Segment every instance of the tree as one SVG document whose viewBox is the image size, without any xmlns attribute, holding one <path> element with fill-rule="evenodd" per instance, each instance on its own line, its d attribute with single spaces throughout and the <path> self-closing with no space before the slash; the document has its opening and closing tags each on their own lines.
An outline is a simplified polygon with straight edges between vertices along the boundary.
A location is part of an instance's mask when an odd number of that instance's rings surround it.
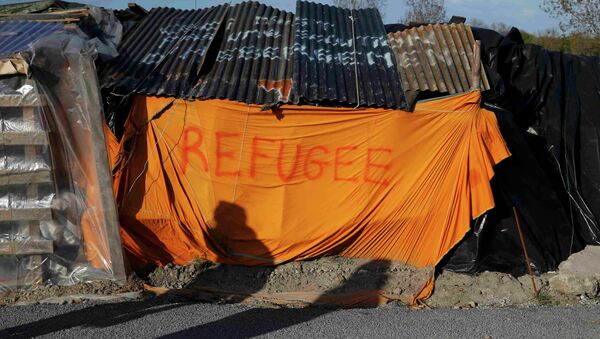
<svg viewBox="0 0 600 339">
<path fill-rule="evenodd" d="M 549 29 L 534 35 L 522 30 L 521 33 L 525 43 L 539 45 L 549 50 L 573 54 L 591 55 L 600 56 L 600 34 L 594 37 L 581 33 L 575 32 L 568 34 L 561 34 L 557 29 Z"/>
<path fill-rule="evenodd" d="M 592 36 L 596 36 L 600 34 L 600 5 L 598 0 L 543 0 L 541 7 L 546 13 L 555 18 L 561 20 L 559 26 L 563 32 L 575 32 L 584 33 Z"/>
<path fill-rule="evenodd" d="M 480 19 L 476 18 L 472 18 L 467 21 L 467 22 L 470 26 L 474 27 L 483 28 L 489 28 L 489 25 Z"/>
<path fill-rule="evenodd" d="M 333 3 L 336 6 L 344 8 L 353 9 L 374 8 L 378 9 L 379 13 L 383 19 L 385 16 L 385 10 L 388 4 L 387 0 L 334 0 Z"/>
<path fill-rule="evenodd" d="M 415 23 L 438 23 L 446 21 L 446 8 L 444 0 L 406 0 L 407 9 L 405 13 L 405 16 L 402 22 L 406 24 Z"/>
<path fill-rule="evenodd" d="M 505 35 L 510 32 L 510 31 L 512 27 L 503 23 L 499 22 L 495 22 L 490 25 L 490 29 L 491 29 L 504 35 Z"/>
<path fill-rule="evenodd" d="M 505 35 L 510 31 L 512 27 L 504 23 L 500 22 L 495 22 L 491 24 L 488 24 L 481 20 L 477 18 L 473 18 L 468 21 L 469 25 L 473 27 L 484 28 L 493 30 L 501 34 Z"/>
</svg>

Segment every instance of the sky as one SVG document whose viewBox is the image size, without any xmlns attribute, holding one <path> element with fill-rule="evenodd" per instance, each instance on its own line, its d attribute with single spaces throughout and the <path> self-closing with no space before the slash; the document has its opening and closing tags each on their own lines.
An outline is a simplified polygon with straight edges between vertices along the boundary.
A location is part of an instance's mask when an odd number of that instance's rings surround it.
<svg viewBox="0 0 600 339">
<path fill-rule="evenodd" d="M 475 18 L 489 24 L 496 22 L 501 22 L 533 33 L 537 33 L 550 28 L 558 28 L 558 21 L 550 17 L 539 8 L 542 0 L 446 0 L 447 16 L 455 15 L 465 17 L 469 20 Z M 172 7 L 186 9 L 201 8 L 221 4 L 226 2 L 237 3 L 242 1 L 210 0 L 117 0 L 75 0 L 77 2 L 110 8 L 125 8 L 128 2 L 135 2 L 147 9 L 154 7 Z M 384 18 L 385 23 L 391 23 L 398 22 L 405 12 L 404 0 L 388 0 L 388 5 L 385 11 Z M 295 11 L 296 0 L 260 0 L 259 2 L 289 11 Z M 0 0 L 0 4 L 32 1 L 30 0 Z M 332 3 L 332 0 L 316 0 L 313 2 Z"/>
</svg>

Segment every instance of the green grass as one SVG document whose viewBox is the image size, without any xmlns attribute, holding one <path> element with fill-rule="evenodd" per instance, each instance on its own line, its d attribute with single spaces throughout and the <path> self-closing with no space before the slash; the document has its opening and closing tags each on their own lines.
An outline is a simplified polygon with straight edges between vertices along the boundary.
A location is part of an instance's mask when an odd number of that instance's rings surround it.
<svg viewBox="0 0 600 339">
<path fill-rule="evenodd" d="M 559 306 L 560 302 L 551 296 L 544 290 L 540 290 L 535 298 L 535 299 L 540 306 Z"/>
</svg>

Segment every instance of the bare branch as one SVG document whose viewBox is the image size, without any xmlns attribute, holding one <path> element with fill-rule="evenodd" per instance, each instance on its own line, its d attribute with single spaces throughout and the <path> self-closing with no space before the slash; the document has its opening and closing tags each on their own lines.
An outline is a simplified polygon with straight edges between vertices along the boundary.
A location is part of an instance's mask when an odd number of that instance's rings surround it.
<svg viewBox="0 0 600 339">
<path fill-rule="evenodd" d="M 600 5 L 598 0 L 544 0 L 540 8 L 551 16 L 560 20 L 559 28 L 565 33 L 577 32 L 586 34 L 590 36 L 596 36 L 600 34 Z"/>
<path fill-rule="evenodd" d="M 333 3 L 335 6 L 344 8 L 353 9 L 373 8 L 377 8 L 383 20 L 385 16 L 386 11 L 384 10 L 387 8 L 388 2 L 387 0 L 334 0 Z"/>
<path fill-rule="evenodd" d="M 406 0 L 407 11 L 405 12 L 405 16 L 403 22 L 407 24 L 412 23 L 440 23 L 446 21 L 446 8 L 444 0 Z"/>
</svg>

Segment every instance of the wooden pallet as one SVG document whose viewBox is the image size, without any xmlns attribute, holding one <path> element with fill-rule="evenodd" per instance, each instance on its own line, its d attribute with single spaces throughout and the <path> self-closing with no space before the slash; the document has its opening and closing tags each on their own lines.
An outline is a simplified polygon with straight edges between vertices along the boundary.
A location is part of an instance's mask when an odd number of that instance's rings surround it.
<svg viewBox="0 0 600 339">
<path fill-rule="evenodd" d="M 2 173 L 0 170 L 0 186 L 19 185 L 30 184 L 34 184 L 51 183 L 51 172 L 48 170 L 43 170 L 41 171 L 30 172 L 24 173 Z"/>
<path fill-rule="evenodd" d="M 36 132 L 4 131 L 0 131 L 0 145 L 27 145 L 31 146 L 38 145 L 48 145 L 48 137 L 45 131 Z"/>
<path fill-rule="evenodd" d="M 14 256 L 25 255 L 46 254 L 53 253 L 53 242 L 49 240 L 29 240 L 20 242 L 18 241 L 4 242 L 0 242 L 0 255 L 12 255 Z"/>
<path fill-rule="evenodd" d="M 40 221 L 52 220 L 52 210 L 48 207 L 36 207 L 34 203 L 33 207 L 28 205 L 21 208 L 8 208 L 0 209 L 0 222 L 19 222 L 28 224 L 26 230 L 27 234 L 14 234 L 10 237 L 26 239 L 22 241 L 0 241 L 0 256 L 15 256 L 19 258 L 28 260 L 26 272 L 18 272 L 18 276 L 11 280 L 13 282 L 12 286 L 2 286 L 10 288 L 20 288 L 30 286 L 43 280 L 42 264 L 45 256 L 54 252 L 53 242 L 42 238 L 40 228 Z M 21 116 L 26 123 L 23 131 L 0 131 L 0 147 L 13 146 L 23 146 L 23 160 L 28 161 L 35 161 L 41 149 L 49 144 L 47 131 L 36 131 L 34 122 L 40 119 L 43 102 L 30 93 L 23 98 L 8 96 L 3 100 L 0 96 L 0 110 L 12 107 L 21 111 Z M 40 185 L 47 185 L 52 182 L 52 172 L 48 170 L 36 170 L 31 172 L 25 171 L 16 173 L 12 171 L 0 171 L 0 186 L 9 186 L 8 190 L 18 189 L 27 191 L 25 197 L 28 201 L 35 201 L 40 199 L 39 190 Z M 0 225 L 0 229 L 4 226 Z"/>
</svg>

